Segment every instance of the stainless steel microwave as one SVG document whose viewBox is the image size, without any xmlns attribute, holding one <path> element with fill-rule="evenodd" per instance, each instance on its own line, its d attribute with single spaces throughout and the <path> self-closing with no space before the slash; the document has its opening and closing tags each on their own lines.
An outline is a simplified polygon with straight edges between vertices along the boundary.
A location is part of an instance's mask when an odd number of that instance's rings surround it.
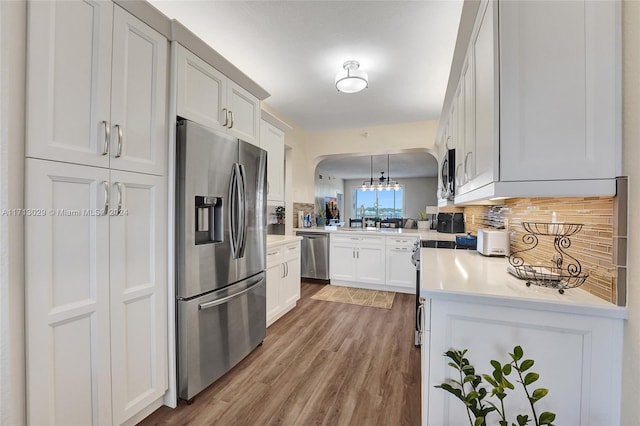
<svg viewBox="0 0 640 426">
<path fill-rule="evenodd" d="M 455 149 L 447 149 L 441 162 L 440 175 L 441 179 L 440 198 L 453 201 L 455 194 Z"/>
</svg>

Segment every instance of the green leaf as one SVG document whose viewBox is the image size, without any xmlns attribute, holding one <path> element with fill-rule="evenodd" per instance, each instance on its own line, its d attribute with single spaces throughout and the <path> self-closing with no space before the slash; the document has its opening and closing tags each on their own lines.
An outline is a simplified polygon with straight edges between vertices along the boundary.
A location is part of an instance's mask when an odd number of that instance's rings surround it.
<svg viewBox="0 0 640 426">
<path fill-rule="evenodd" d="M 479 395 L 477 392 L 473 391 L 468 394 L 467 393 L 466 401 L 469 402 L 470 402 L 477 399 Z"/>
<path fill-rule="evenodd" d="M 523 351 L 521 347 L 522 346 L 516 346 L 515 348 L 514 346 L 513 359 L 517 361 L 521 359 L 523 355 Z"/>
<path fill-rule="evenodd" d="M 490 363 L 496 370 L 501 370 L 501 366 L 500 362 L 499 362 L 495 360 L 491 360 Z"/>
<path fill-rule="evenodd" d="M 485 422 L 485 418 L 481 416 L 477 417 L 476 416 L 475 422 L 475 426 L 482 426 L 486 424 Z"/>
<path fill-rule="evenodd" d="M 534 364 L 534 360 L 528 359 L 522 362 L 520 366 L 520 371 L 523 372 L 531 368 Z"/>
<path fill-rule="evenodd" d="M 540 414 L 539 419 L 539 424 L 542 425 L 551 425 L 554 420 L 555 420 L 556 416 L 556 414 L 551 412 L 544 412 Z"/>
<path fill-rule="evenodd" d="M 517 418 L 518 426 L 525 426 L 528 422 L 528 415 L 517 415 Z"/>
<path fill-rule="evenodd" d="M 483 378 L 492 386 L 494 387 L 494 388 L 499 386 L 497 381 L 492 377 L 486 374 L 483 374 Z"/>
<path fill-rule="evenodd" d="M 463 383 L 465 383 L 472 382 L 475 378 L 475 376 L 473 376 L 469 375 L 471 376 L 466 376 L 463 381 Z"/>
<path fill-rule="evenodd" d="M 512 370 L 512 368 L 511 364 L 505 364 L 502 369 L 502 372 L 505 376 L 510 374 Z"/>
<path fill-rule="evenodd" d="M 508 426 L 508 422 L 505 420 L 500 420 L 499 422 L 499 426 Z"/>
<path fill-rule="evenodd" d="M 539 374 L 534 372 L 530 372 L 526 374 L 523 384 L 526 386 L 531 384 L 538 380 L 539 378 Z"/>
<path fill-rule="evenodd" d="M 459 369 L 458 365 L 452 362 L 449 362 L 448 365 L 456 370 L 460 370 Z"/>
<path fill-rule="evenodd" d="M 537 401 L 541 399 L 548 394 L 548 389 L 543 388 L 539 388 L 534 390 L 530 399 L 533 402 Z"/>
</svg>

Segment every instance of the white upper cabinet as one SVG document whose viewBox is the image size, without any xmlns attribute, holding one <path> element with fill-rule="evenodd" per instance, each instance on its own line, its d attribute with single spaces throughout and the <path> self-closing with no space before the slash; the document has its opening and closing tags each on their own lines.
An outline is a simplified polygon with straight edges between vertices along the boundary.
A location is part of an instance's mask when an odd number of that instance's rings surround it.
<svg viewBox="0 0 640 426">
<path fill-rule="evenodd" d="M 112 128 L 110 154 L 111 159 L 110 168 L 115 169 L 159 175 L 164 175 L 166 168 L 166 156 L 167 78 L 167 40 L 160 34 L 120 8 L 114 7 L 113 58 L 111 98 L 111 120 Z"/>
<path fill-rule="evenodd" d="M 27 133 L 26 156 L 105 167 L 109 167 L 109 156 L 104 154 L 109 148 L 109 138 L 105 136 L 110 130 L 110 104 L 113 4 L 109 2 L 48 1 L 29 3 L 27 95 Z"/>
<path fill-rule="evenodd" d="M 526 1 L 522 2 L 500 2 L 500 97 L 501 147 L 500 180 L 603 179 L 615 177 L 617 173 L 616 162 L 618 151 L 615 147 L 616 133 L 616 112 L 619 108 L 616 84 L 620 76 L 616 50 L 616 2 L 569 1 L 549 2 Z"/>
<path fill-rule="evenodd" d="M 561 1 L 547 2 L 523 0 L 519 1 L 483 1 L 479 4 L 464 4 L 468 11 L 477 6 L 475 22 L 468 43 L 455 53 L 461 65 L 451 72 L 459 73 L 447 107 L 455 111 L 441 127 L 440 134 L 450 133 L 452 119 L 454 139 L 459 138 L 464 142 L 455 144 L 458 167 L 462 163 L 462 174 L 457 171 L 456 203 L 465 203 L 500 196 L 591 196 L 615 194 L 615 178 L 621 171 L 620 109 L 620 2 Z"/>
<path fill-rule="evenodd" d="M 284 172 L 285 168 L 284 159 L 284 132 L 264 120 L 261 123 L 261 131 L 260 144 L 261 148 L 267 151 L 267 157 L 268 161 L 267 174 L 268 190 L 267 197 L 268 201 L 278 202 L 283 203 L 285 198 L 285 179 Z"/>
<path fill-rule="evenodd" d="M 33 2 L 29 4 L 28 86 L 27 103 L 28 116 L 26 156 L 103 167 L 109 167 L 161 175 L 166 169 L 166 141 L 167 41 L 159 33 L 110 2 L 69 1 L 49 2 Z"/>
<path fill-rule="evenodd" d="M 178 44 L 177 69 L 177 115 L 214 129 L 227 132 L 245 141 L 258 145 L 260 134 L 260 102 L 257 98 L 193 53 L 182 46 Z"/>
</svg>

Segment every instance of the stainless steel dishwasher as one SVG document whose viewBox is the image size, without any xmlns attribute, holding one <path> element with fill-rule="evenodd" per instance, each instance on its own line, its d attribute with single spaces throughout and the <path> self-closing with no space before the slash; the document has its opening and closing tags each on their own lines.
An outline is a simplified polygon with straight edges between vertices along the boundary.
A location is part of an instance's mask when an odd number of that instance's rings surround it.
<svg viewBox="0 0 640 426">
<path fill-rule="evenodd" d="M 301 246 L 301 277 L 322 280 L 329 280 L 329 234 L 320 232 L 298 231 L 297 235 L 302 237 Z"/>
</svg>

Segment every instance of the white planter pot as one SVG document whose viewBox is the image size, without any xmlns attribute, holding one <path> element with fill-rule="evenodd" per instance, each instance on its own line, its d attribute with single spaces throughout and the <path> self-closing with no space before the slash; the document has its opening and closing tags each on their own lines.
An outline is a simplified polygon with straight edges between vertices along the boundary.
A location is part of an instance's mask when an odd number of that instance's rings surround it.
<svg viewBox="0 0 640 426">
<path fill-rule="evenodd" d="M 417 223 L 418 229 L 425 230 L 431 229 L 430 228 L 430 221 L 417 221 Z"/>
</svg>

